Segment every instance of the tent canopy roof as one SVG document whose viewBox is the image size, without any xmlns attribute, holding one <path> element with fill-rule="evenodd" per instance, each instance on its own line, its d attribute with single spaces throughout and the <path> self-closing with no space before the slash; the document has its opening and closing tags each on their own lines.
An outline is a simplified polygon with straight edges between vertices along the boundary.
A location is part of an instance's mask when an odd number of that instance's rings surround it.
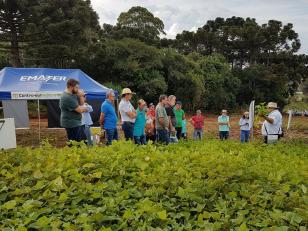
<svg viewBox="0 0 308 231">
<path fill-rule="evenodd" d="M 94 80 L 82 71 L 79 69 L 62 69 L 40 68 L 18 68 L 6 67 L 0 71 L 0 100 L 13 99 L 59 99 L 62 93 L 66 88 L 66 83 L 69 78 L 74 78 L 80 82 L 80 88 L 84 90 L 88 99 L 105 99 L 107 92 L 112 90 L 102 85 Z"/>
</svg>

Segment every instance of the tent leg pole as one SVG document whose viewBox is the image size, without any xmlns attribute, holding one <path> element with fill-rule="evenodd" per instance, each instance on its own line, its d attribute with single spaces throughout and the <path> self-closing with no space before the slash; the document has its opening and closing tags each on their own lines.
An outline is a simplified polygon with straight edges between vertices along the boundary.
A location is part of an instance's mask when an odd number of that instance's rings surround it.
<svg viewBox="0 0 308 231">
<path fill-rule="evenodd" d="M 38 124 L 39 128 L 38 134 L 39 138 L 39 146 L 41 143 L 41 128 L 40 113 L 40 103 L 38 98 L 38 118 L 39 122 L 38 120 L 39 124 L 39 126 Z"/>
</svg>

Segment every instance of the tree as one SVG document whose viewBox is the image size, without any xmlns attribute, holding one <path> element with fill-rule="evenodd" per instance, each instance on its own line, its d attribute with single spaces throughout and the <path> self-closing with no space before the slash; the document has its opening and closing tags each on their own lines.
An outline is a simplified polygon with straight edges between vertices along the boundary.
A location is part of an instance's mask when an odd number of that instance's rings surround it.
<svg viewBox="0 0 308 231">
<path fill-rule="evenodd" d="M 0 52 L 0 70 L 5 67 L 10 65 L 9 60 L 9 58 L 6 53 L 2 52 Z"/>
<path fill-rule="evenodd" d="M 241 85 L 238 91 L 237 98 L 237 102 L 240 102 L 240 105 L 248 104 L 252 100 L 256 100 L 257 103 L 274 101 L 275 102 L 282 106 L 286 104 L 288 96 L 288 79 L 286 74 L 281 74 L 281 69 L 283 69 L 283 65 L 280 64 L 269 67 L 262 65 L 253 65 L 242 70 L 235 70 L 234 74 L 239 77 L 241 81 Z"/>
<path fill-rule="evenodd" d="M 26 34 L 27 26 L 31 22 L 32 18 L 31 10 L 33 10 L 34 0 L 1 0 L 0 3 L 0 49 L 5 51 L 9 50 L 11 63 L 15 67 L 22 67 L 21 54 L 22 44 L 26 43 L 30 41 L 30 36 Z"/>
<path fill-rule="evenodd" d="M 213 55 L 205 57 L 201 57 L 197 62 L 198 64 L 204 79 L 204 86 L 205 90 L 200 102 L 200 106 L 212 112 L 217 112 L 224 108 L 231 109 L 237 107 L 236 97 L 237 91 L 240 85 L 240 81 L 237 76 L 233 75 L 231 68 L 228 63 L 226 59 L 221 55 L 217 54 L 213 54 Z"/>
<path fill-rule="evenodd" d="M 171 49 L 163 49 L 163 67 L 164 75 L 168 84 L 168 94 L 172 94 L 176 95 L 177 99 L 181 100 L 185 106 L 185 109 L 191 111 L 195 109 L 199 102 L 202 94 L 204 90 L 204 85 L 202 76 L 198 73 L 196 64 L 183 55 L 179 54 L 175 50 Z"/>
<path fill-rule="evenodd" d="M 102 35 L 108 38 L 118 39 L 127 38 L 131 38 L 138 39 L 143 42 L 147 43 L 149 45 L 153 45 L 158 46 L 160 41 L 160 34 L 165 34 L 164 29 L 164 24 L 161 19 L 155 16 L 145 8 L 138 6 L 130 8 L 128 12 L 121 13 L 117 20 L 116 26 L 114 26 L 107 24 L 104 25 Z"/>
<path fill-rule="evenodd" d="M 92 45 L 97 42 L 100 28 L 98 21 L 98 17 L 96 13 L 92 8 L 89 0 L 85 1 L 81 0 L 41 0 L 40 3 L 33 12 L 33 17 L 35 21 L 32 26 L 27 29 L 33 34 L 37 33 L 41 42 L 32 41 L 26 52 L 26 57 L 28 61 L 28 65 L 59 67 L 60 68 L 71 67 L 76 65 L 76 60 L 81 56 L 87 56 L 86 51 Z"/>
<path fill-rule="evenodd" d="M 251 18 L 232 17 L 226 19 L 218 17 L 214 20 L 208 20 L 206 24 L 195 32 L 184 31 L 180 34 L 177 35 L 174 45 L 181 53 L 188 54 L 192 52 L 197 52 L 203 55 L 210 55 L 214 53 L 219 53 L 225 56 L 233 67 L 242 68 L 248 65 L 252 65 L 258 63 L 263 63 L 267 65 L 271 65 L 271 57 L 284 52 L 295 53 L 300 47 L 300 42 L 298 38 L 298 34 L 293 30 L 293 25 L 289 23 L 284 26 L 281 21 L 269 20 L 268 23 L 261 26 L 257 24 L 255 19 Z"/>
<path fill-rule="evenodd" d="M 79 60 L 78 62 L 84 64 L 80 66 L 97 80 L 100 82 L 110 82 L 113 84 L 120 85 L 122 88 L 127 87 L 138 93 L 138 97 L 141 97 L 148 101 L 156 102 L 159 95 L 166 92 L 167 88 L 167 84 L 163 75 L 162 68 L 162 55 L 156 47 L 150 46 L 138 40 L 130 39 L 114 40 L 109 39 L 101 41 L 88 51 L 89 56 L 88 60 Z"/>
</svg>

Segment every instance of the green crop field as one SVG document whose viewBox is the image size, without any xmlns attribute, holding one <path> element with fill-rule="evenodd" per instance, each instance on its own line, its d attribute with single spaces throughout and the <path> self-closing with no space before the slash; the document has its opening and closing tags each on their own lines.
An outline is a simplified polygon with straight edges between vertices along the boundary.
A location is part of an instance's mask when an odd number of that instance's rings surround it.
<svg viewBox="0 0 308 231">
<path fill-rule="evenodd" d="M 0 152 L 0 230 L 113 230 L 280 230 L 305 230 L 308 225 L 308 200 L 307 196 L 308 170 L 308 151 L 307 144 L 296 142 L 268 146 L 256 143 L 250 144 L 242 144 L 230 141 L 224 142 L 212 140 L 201 142 L 189 142 L 165 147 L 150 145 L 138 147 L 130 143 L 120 142 L 108 147 L 77 147 L 56 149 L 47 144 L 40 148 L 19 148 L 15 150 Z"/>
</svg>

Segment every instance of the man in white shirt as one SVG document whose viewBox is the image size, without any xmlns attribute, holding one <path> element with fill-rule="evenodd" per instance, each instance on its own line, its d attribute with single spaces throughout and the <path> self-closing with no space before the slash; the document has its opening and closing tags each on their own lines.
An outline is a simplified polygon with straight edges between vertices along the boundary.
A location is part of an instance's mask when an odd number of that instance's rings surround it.
<svg viewBox="0 0 308 231">
<path fill-rule="evenodd" d="M 130 139 L 133 140 L 133 133 L 134 125 L 136 117 L 136 111 L 130 102 L 133 94 L 135 94 L 128 88 L 124 88 L 122 91 L 122 97 L 121 101 L 119 105 L 119 110 L 121 117 L 122 124 L 122 128 L 124 132 L 125 139 L 128 140 Z"/>
<path fill-rule="evenodd" d="M 276 143 L 279 139 L 281 137 L 282 131 L 282 127 L 281 129 L 282 123 L 282 116 L 278 109 L 277 105 L 278 104 L 273 102 L 269 102 L 267 106 L 270 112 L 269 115 L 261 115 L 265 120 L 262 125 L 262 127 L 261 132 L 265 139 L 265 143 Z"/>
</svg>

